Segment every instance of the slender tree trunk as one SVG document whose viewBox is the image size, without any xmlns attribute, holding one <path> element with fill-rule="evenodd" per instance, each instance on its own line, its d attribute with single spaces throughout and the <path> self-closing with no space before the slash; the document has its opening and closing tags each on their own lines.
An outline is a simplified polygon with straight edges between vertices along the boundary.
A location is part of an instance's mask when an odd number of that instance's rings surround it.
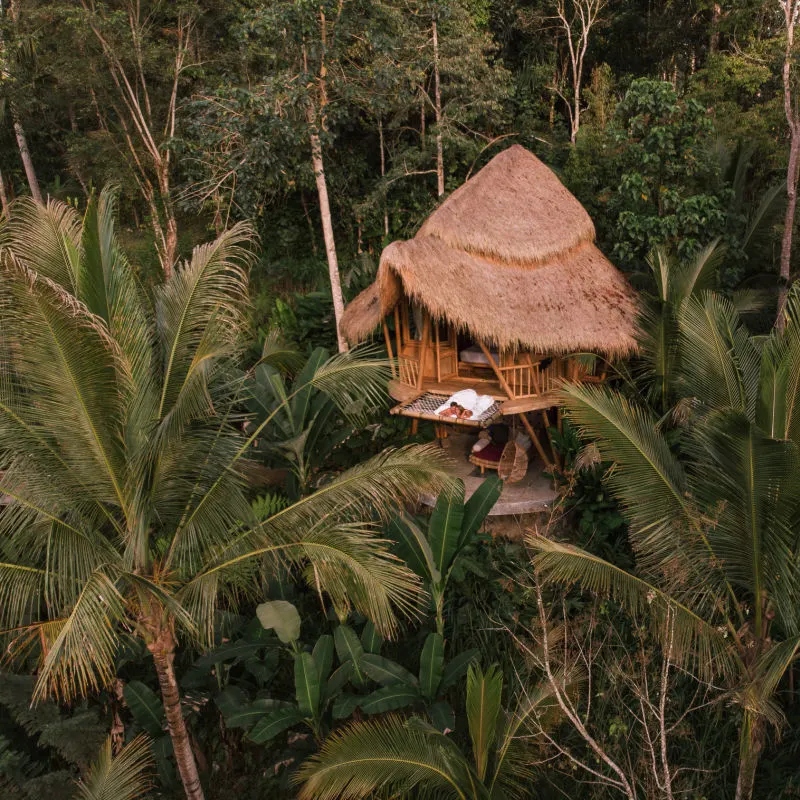
<svg viewBox="0 0 800 800">
<path fill-rule="evenodd" d="M 764 738 L 765 734 L 763 721 L 752 716 L 749 712 L 745 712 L 741 737 L 738 775 L 735 800 L 752 800 L 756 772 L 764 744 Z"/>
<path fill-rule="evenodd" d="M 13 126 L 21 158 L 25 171 L 32 197 L 37 204 L 43 204 L 43 199 L 28 146 L 27 139 L 24 129 L 16 113 L 12 111 L 13 115 Z"/>
<path fill-rule="evenodd" d="M 785 326 L 785 310 L 791 279 L 791 258 L 794 221 L 797 199 L 798 176 L 800 168 L 800 118 L 793 102 L 791 82 L 791 69 L 794 32 L 800 6 L 800 0 L 782 0 L 781 4 L 784 11 L 787 39 L 782 73 L 784 96 L 784 110 L 790 133 L 790 145 L 786 179 L 787 189 L 787 203 L 781 249 L 779 286 L 776 328 L 782 332 Z"/>
<path fill-rule="evenodd" d="M 175 757 L 187 800 L 204 800 L 204 795 L 197 768 L 195 757 L 192 749 L 188 732 L 182 713 L 179 688 L 174 669 L 175 641 L 169 628 L 161 628 L 159 635 L 147 646 L 153 656 L 159 682 L 168 729 L 172 742 Z"/>
<path fill-rule="evenodd" d="M 178 253 L 178 226 L 173 207 L 170 183 L 170 166 L 168 160 L 164 159 L 157 166 L 159 190 L 164 219 L 164 240 L 163 250 L 160 254 L 165 278 L 170 279 Z"/>
<path fill-rule="evenodd" d="M 307 117 L 309 122 L 312 159 L 319 201 L 324 240 L 328 263 L 336 326 L 339 351 L 343 352 L 348 349 L 346 341 L 341 332 L 340 326 L 344 308 L 344 304 L 329 201 L 325 173 L 321 141 L 317 132 L 313 116 L 313 110 L 309 107 Z"/>
<path fill-rule="evenodd" d="M 2 171 L 0 171 L 0 203 L 2 206 L 2 212 L 4 217 L 8 218 L 9 210 L 9 204 L 5 181 Z"/>
<path fill-rule="evenodd" d="M 440 84 L 438 26 L 435 17 L 432 23 L 433 55 L 434 85 L 434 94 L 436 129 L 437 173 L 437 197 L 442 197 L 445 191 L 443 157 L 442 124 L 442 110 Z"/>
<path fill-rule="evenodd" d="M 380 160 L 381 178 L 385 179 L 385 148 L 383 124 L 382 119 L 379 119 L 379 133 L 380 155 Z M 387 241 L 389 236 L 389 216 L 387 200 L 384 189 L 383 207 L 384 225 L 384 235 Z"/>
</svg>

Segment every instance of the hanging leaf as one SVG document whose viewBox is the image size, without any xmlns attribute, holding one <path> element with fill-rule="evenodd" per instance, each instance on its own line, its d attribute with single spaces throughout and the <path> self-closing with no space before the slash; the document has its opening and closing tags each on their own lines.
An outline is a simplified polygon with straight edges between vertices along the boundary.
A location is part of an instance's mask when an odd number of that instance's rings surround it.
<svg viewBox="0 0 800 800">
<path fill-rule="evenodd" d="M 432 583 L 438 582 L 440 575 L 435 563 L 434 556 L 427 538 L 418 525 L 412 520 L 398 516 L 391 521 L 387 528 L 387 534 L 396 544 L 397 553 L 418 576 Z"/>
<path fill-rule="evenodd" d="M 406 686 L 416 688 L 418 684 L 416 677 L 399 664 L 391 660 L 375 654 L 363 654 L 360 660 L 359 664 L 366 675 L 373 680 L 386 686 L 401 683 Z"/>
<path fill-rule="evenodd" d="M 445 692 L 454 686 L 467 672 L 469 666 L 478 659 L 480 652 L 476 647 L 457 655 L 444 666 L 442 677 L 438 689 L 440 694 Z"/>
<path fill-rule="evenodd" d="M 265 629 L 274 629 L 281 642 L 285 644 L 296 641 L 299 637 L 301 625 L 300 615 L 293 604 L 283 600 L 275 600 L 259 604 L 256 609 L 257 617 Z"/>
<path fill-rule="evenodd" d="M 287 707 L 289 708 L 280 709 L 269 714 L 256 724 L 247 736 L 252 741 L 259 744 L 267 742 L 285 730 L 304 721 L 304 716 L 296 707 Z"/>
<path fill-rule="evenodd" d="M 361 700 L 360 707 L 363 712 L 371 715 L 395 710 L 417 704 L 421 701 L 421 695 L 414 689 L 409 688 L 401 684 L 390 686 L 382 687 Z"/>
</svg>

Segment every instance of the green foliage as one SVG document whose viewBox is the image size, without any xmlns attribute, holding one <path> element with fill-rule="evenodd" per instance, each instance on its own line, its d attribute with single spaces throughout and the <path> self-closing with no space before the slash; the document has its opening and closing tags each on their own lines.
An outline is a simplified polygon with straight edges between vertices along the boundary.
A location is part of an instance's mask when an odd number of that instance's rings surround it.
<svg viewBox="0 0 800 800">
<path fill-rule="evenodd" d="M 673 244 L 681 258 L 689 258 L 701 246 L 724 232 L 726 196 L 715 189 L 717 167 L 707 147 L 713 128 L 705 109 L 695 100 L 680 101 L 671 84 L 642 78 L 633 81 L 617 110 L 614 133 L 619 155 L 615 166 L 618 171 L 617 189 L 609 200 L 608 209 L 615 221 L 613 254 L 622 265 L 637 265 L 654 246 L 665 243 Z"/>
<path fill-rule="evenodd" d="M 438 633 L 444 635 L 444 610 L 445 594 L 451 574 L 465 548 L 473 541 L 487 515 L 498 499 L 502 490 L 502 482 L 496 475 L 486 479 L 465 504 L 463 482 L 459 481 L 453 491 L 440 494 L 427 525 L 427 530 L 423 531 L 419 520 L 414 520 L 407 516 L 397 515 L 386 531 L 396 543 L 397 550 L 414 572 L 424 580 L 429 588 L 434 606 Z"/>
<path fill-rule="evenodd" d="M 31 705 L 35 682 L 33 677 L 3 673 L 0 680 L 0 789 L 8 798 L 33 798 L 45 796 L 54 800 L 66 800 L 74 795 L 74 778 L 88 769 L 107 735 L 107 721 L 96 707 L 82 704 L 70 711 L 61 710 L 55 703 L 47 702 Z"/>
<path fill-rule="evenodd" d="M 681 356 L 679 370 L 684 395 L 692 398 L 691 423 L 683 429 L 676 449 L 651 411 L 611 390 L 592 387 L 570 387 L 565 393 L 568 415 L 585 436 L 597 441 L 603 457 L 615 463 L 607 482 L 624 509 L 636 562 L 635 571 L 626 572 L 583 550 L 538 537 L 531 541 L 537 553 L 533 561 L 542 576 L 565 583 L 579 581 L 586 589 L 610 594 L 634 614 L 645 613 L 658 631 L 671 630 L 676 658 L 701 672 L 728 680 L 743 708 L 740 760 L 741 780 L 750 781 L 768 725 L 780 727 L 784 718 L 774 705 L 773 695 L 800 648 L 795 598 L 800 590 L 795 563 L 796 538 L 790 533 L 797 511 L 797 442 L 792 410 L 798 401 L 798 293 L 792 292 L 787 333 L 774 332 L 765 342 L 750 336 L 730 303 L 711 293 L 682 303 L 679 318 Z M 683 578 L 675 582 L 676 568 Z"/>
</svg>

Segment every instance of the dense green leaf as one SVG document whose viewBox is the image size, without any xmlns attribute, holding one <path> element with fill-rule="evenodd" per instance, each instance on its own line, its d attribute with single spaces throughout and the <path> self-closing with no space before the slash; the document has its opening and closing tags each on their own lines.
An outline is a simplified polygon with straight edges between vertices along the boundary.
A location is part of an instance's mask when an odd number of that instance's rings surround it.
<svg viewBox="0 0 800 800">
<path fill-rule="evenodd" d="M 366 653 L 359 660 L 359 665 L 369 678 L 385 686 L 399 683 L 409 687 L 417 688 L 418 684 L 416 677 L 398 663 L 378 655 Z"/>
<path fill-rule="evenodd" d="M 422 699 L 418 691 L 403 684 L 396 684 L 383 687 L 362 698 L 359 704 L 363 712 L 371 715 L 395 710 L 418 704 Z"/>
<path fill-rule="evenodd" d="M 266 743 L 285 730 L 304 721 L 304 715 L 295 707 L 281 709 L 271 712 L 262 718 L 249 732 L 248 738 L 258 744 Z"/>
<path fill-rule="evenodd" d="M 430 518 L 428 532 L 428 539 L 434 562 L 440 574 L 444 575 L 450 566 L 458 548 L 462 533 L 462 527 L 464 519 L 464 483 L 459 481 L 455 489 L 440 494 Z"/>
<path fill-rule="evenodd" d="M 135 680 L 126 683 L 122 690 L 125 701 L 136 721 L 151 737 L 155 738 L 163 734 L 164 715 L 163 706 L 157 695 L 148 687 L 140 681 Z"/>
<path fill-rule="evenodd" d="M 294 674 L 296 698 L 299 709 L 306 717 L 317 718 L 319 713 L 319 707 L 321 696 L 321 681 L 317 665 L 312 655 L 306 652 L 300 652 L 294 657 Z"/>
<path fill-rule="evenodd" d="M 438 633 L 430 633 L 424 644 L 420 659 L 420 668 L 419 683 L 422 694 L 428 701 L 432 701 L 436 696 L 442 681 L 444 665 L 444 638 Z"/>
<path fill-rule="evenodd" d="M 448 661 L 443 669 L 442 676 L 438 689 L 441 694 L 453 687 L 467 673 L 468 667 L 480 657 L 480 650 L 473 648 L 458 654 Z"/>
</svg>

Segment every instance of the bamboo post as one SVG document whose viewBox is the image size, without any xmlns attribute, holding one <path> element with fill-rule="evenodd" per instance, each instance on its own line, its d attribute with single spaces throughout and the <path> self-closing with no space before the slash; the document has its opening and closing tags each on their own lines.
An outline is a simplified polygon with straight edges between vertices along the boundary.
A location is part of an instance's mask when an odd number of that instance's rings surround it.
<svg viewBox="0 0 800 800">
<path fill-rule="evenodd" d="M 402 349 L 401 328 L 399 306 L 395 305 L 394 309 L 395 331 L 396 340 L 397 346 L 397 351 L 398 357 L 402 354 Z"/>
<path fill-rule="evenodd" d="M 388 358 L 390 359 L 392 376 L 396 378 L 397 374 L 392 347 L 389 329 L 385 317 L 384 317 L 382 325 L 387 349 Z"/>
<path fill-rule="evenodd" d="M 436 378 L 437 382 L 441 382 L 440 346 L 439 326 L 438 323 L 434 326 L 435 352 L 435 356 Z"/>
<path fill-rule="evenodd" d="M 430 333 L 431 323 L 430 316 L 424 312 L 424 318 L 422 340 L 420 351 L 419 365 L 417 380 L 417 389 L 421 391 L 424 378 L 425 366 L 425 362 L 430 341 Z"/>
<path fill-rule="evenodd" d="M 552 462 L 547 456 L 536 434 L 525 413 L 522 413 L 517 416 L 519 416 L 523 424 L 546 468 L 550 466 Z"/>
</svg>

